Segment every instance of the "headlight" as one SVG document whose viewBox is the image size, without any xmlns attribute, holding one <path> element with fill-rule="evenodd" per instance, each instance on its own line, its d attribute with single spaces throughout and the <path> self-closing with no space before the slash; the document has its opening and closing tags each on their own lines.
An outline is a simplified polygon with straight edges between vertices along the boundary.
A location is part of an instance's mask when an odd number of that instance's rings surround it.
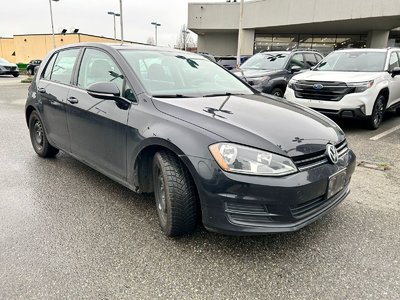
<svg viewBox="0 0 400 300">
<path fill-rule="evenodd" d="M 259 83 L 263 82 L 267 82 L 271 79 L 270 78 L 269 76 L 262 76 L 264 77 L 249 78 L 247 79 L 253 83 L 253 85 L 261 84 Z"/>
<path fill-rule="evenodd" d="M 296 84 L 298 81 L 294 79 L 291 79 L 288 83 L 287 87 L 288 87 L 292 89 L 293 89 L 293 84 Z"/>
<path fill-rule="evenodd" d="M 372 81 L 359 82 L 351 83 L 347 83 L 348 88 L 349 87 L 353 87 L 354 89 L 354 93 L 360 93 L 365 91 L 373 85 L 374 81 L 375 80 L 370 80 Z"/>
<path fill-rule="evenodd" d="M 297 172 L 297 169 L 291 159 L 289 158 L 272 153 L 244 146 L 228 143 L 218 143 L 209 146 L 210 152 L 218 164 L 224 171 L 236 173 L 267 176 L 279 176 L 291 174 Z"/>
</svg>

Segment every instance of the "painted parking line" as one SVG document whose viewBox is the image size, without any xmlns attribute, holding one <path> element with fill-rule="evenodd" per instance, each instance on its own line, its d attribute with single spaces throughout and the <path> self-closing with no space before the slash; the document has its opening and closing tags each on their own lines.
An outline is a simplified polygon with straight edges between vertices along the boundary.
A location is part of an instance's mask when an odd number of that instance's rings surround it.
<svg viewBox="0 0 400 300">
<path fill-rule="evenodd" d="M 371 140 L 375 141 L 380 139 L 381 138 L 394 132 L 395 131 L 400 129 L 400 125 L 398 126 L 396 126 L 377 135 L 370 138 L 370 140 Z"/>
</svg>

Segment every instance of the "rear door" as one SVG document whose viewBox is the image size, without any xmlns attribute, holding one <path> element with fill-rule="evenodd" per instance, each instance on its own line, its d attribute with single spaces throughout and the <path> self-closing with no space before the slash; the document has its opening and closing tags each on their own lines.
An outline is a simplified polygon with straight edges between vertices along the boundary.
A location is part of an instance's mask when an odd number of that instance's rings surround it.
<svg viewBox="0 0 400 300">
<path fill-rule="evenodd" d="M 70 150 L 70 139 L 67 126 L 66 109 L 67 100 L 72 78 L 73 71 L 80 49 L 78 48 L 74 48 L 72 49 L 63 50 L 54 54 L 47 65 L 43 74 L 42 72 L 38 85 L 38 91 L 42 104 L 42 116 L 48 137 L 52 144 L 58 148 L 68 151 Z"/>
<path fill-rule="evenodd" d="M 101 82 L 114 82 L 122 92 L 128 88 L 125 77 L 120 68 L 112 57 L 107 53 L 102 50 L 94 48 L 86 48 L 83 54 L 78 73 L 76 85 L 71 90 L 68 97 L 70 102 L 67 108 L 67 114 L 68 126 L 71 138 L 71 147 L 72 153 L 78 156 L 78 157 L 108 174 L 122 179 L 126 179 L 126 158 L 127 123 L 130 105 L 130 101 L 121 97 L 121 101 L 99 99 L 91 96 L 87 93 L 87 89 L 91 84 Z"/>
</svg>

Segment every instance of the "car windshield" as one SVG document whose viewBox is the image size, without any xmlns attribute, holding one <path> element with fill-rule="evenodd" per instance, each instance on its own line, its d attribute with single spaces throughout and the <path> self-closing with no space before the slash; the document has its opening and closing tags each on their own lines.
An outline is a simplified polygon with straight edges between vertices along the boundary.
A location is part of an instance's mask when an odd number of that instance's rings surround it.
<svg viewBox="0 0 400 300">
<path fill-rule="evenodd" d="M 286 53 L 266 52 L 264 53 L 259 53 L 253 56 L 248 59 L 242 64 L 241 69 L 249 69 L 270 70 L 274 70 L 283 69 L 287 61 L 287 55 Z"/>
<path fill-rule="evenodd" d="M 232 74 L 205 58 L 199 55 L 180 52 L 164 51 L 142 50 L 119 50 L 133 69 L 148 92 L 154 96 L 165 97 L 179 97 L 179 98 L 223 95 L 236 94 L 253 94 L 253 91 Z"/>
<path fill-rule="evenodd" d="M 359 72 L 379 72 L 384 70 L 384 68 L 386 53 L 384 52 L 360 51 L 339 51 L 337 52 L 333 52 L 330 54 L 322 61 L 320 63 L 315 70 L 328 71 L 336 71 Z"/>
<path fill-rule="evenodd" d="M 8 64 L 10 63 L 6 60 L 2 58 L 0 58 L 0 63 Z"/>
</svg>

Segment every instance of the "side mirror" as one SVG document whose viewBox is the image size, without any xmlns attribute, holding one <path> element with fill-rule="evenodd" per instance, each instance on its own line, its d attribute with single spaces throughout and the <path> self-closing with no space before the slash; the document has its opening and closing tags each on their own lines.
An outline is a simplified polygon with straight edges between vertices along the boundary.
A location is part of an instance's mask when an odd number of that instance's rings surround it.
<svg viewBox="0 0 400 300">
<path fill-rule="evenodd" d="M 400 67 L 394 67 L 392 71 L 391 72 L 391 76 L 394 77 L 398 75 L 400 75 Z"/>
<path fill-rule="evenodd" d="M 290 71 L 292 74 L 298 72 L 302 70 L 303 69 L 299 66 L 292 66 L 290 70 Z"/>
<path fill-rule="evenodd" d="M 90 85 L 87 89 L 87 93 L 93 97 L 101 99 L 106 99 L 115 100 L 115 99 L 120 97 L 120 91 L 116 84 L 112 82 L 97 82 L 99 83 L 94 83 Z"/>
</svg>

